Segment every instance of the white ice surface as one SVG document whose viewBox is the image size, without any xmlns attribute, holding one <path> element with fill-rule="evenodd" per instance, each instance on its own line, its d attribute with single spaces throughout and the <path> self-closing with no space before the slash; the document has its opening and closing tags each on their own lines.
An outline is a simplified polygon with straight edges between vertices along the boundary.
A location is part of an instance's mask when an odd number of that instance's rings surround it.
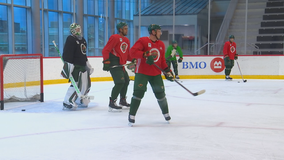
<svg viewBox="0 0 284 160">
<path fill-rule="evenodd" d="M 206 93 L 196 97 L 192 96 L 174 82 L 165 81 L 166 92 L 172 119 L 170 125 L 165 122 L 153 93 L 149 85 L 136 116 L 136 122 L 134 127 L 128 127 L 127 122 L 128 110 L 126 109 L 119 113 L 110 113 L 107 108 L 109 95 L 114 82 L 93 82 L 90 94 L 95 96 L 95 100 L 91 102 L 89 108 L 72 111 L 62 111 L 62 101 L 69 84 L 52 85 L 45 86 L 45 103 L 5 103 L 6 110 L 0 112 L 0 160 L 103 160 L 107 159 L 124 160 L 135 160 L 139 159 L 158 160 L 284 160 L 284 82 L 279 80 L 250 80 L 246 83 L 237 83 L 237 79 L 231 82 L 220 80 L 183 80 L 182 84 L 195 92 L 206 88 Z M 129 103 L 133 90 L 133 81 L 129 86 L 128 99 Z M 27 109 L 23 113 L 21 109 Z"/>
</svg>

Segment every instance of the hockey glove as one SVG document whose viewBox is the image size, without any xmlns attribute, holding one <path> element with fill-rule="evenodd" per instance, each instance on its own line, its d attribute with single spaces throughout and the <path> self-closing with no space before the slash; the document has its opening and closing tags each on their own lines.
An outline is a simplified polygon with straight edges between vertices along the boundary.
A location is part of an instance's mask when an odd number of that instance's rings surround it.
<svg viewBox="0 0 284 160">
<path fill-rule="evenodd" d="M 128 65 L 127 64 L 127 68 L 133 72 L 135 72 L 136 65 L 137 61 L 138 60 L 134 58 L 134 60 L 133 58 L 131 62 L 133 62 Z"/>
<path fill-rule="evenodd" d="M 152 65 L 154 64 L 154 57 L 152 56 L 148 56 L 146 62 L 147 64 Z"/>
<path fill-rule="evenodd" d="M 170 56 L 169 56 L 165 59 L 168 60 L 172 58 L 171 54 Z"/>
<path fill-rule="evenodd" d="M 165 77 L 166 79 L 172 82 L 174 81 L 174 78 L 173 73 L 169 67 L 165 68 L 167 69 L 164 69 L 165 74 L 166 72 Z"/>
<path fill-rule="evenodd" d="M 104 60 L 103 63 L 103 70 L 105 71 L 109 71 L 110 69 L 110 60 L 108 59 L 106 60 Z"/>
<path fill-rule="evenodd" d="M 183 59 L 181 56 L 178 60 L 178 63 L 180 63 L 184 60 Z"/>
<path fill-rule="evenodd" d="M 238 60 L 238 54 L 235 54 L 235 55 L 234 59 L 237 60 Z"/>
<path fill-rule="evenodd" d="M 90 61 L 86 61 L 86 66 L 89 73 L 90 76 L 94 71 L 94 67 L 93 69 L 92 67 L 89 62 Z"/>
<path fill-rule="evenodd" d="M 74 65 L 70 63 L 66 62 L 64 62 L 64 64 L 63 68 L 61 72 L 61 76 L 67 79 L 69 79 L 74 69 Z"/>
<path fill-rule="evenodd" d="M 146 63 L 150 65 L 154 64 L 154 58 L 149 51 L 147 51 L 143 53 L 143 57 L 147 59 L 146 62 Z"/>
<path fill-rule="evenodd" d="M 152 54 L 148 51 L 147 51 L 143 53 L 143 57 L 146 58 L 150 56 Z"/>
</svg>

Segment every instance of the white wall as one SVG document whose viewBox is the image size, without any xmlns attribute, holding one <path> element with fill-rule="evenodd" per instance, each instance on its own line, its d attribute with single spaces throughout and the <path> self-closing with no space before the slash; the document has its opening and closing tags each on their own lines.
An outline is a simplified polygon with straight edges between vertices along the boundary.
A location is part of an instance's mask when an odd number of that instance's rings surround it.
<svg viewBox="0 0 284 160">
<path fill-rule="evenodd" d="M 267 76 L 284 76 L 284 56 L 239 56 L 239 62 L 243 75 L 247 75 L 252 76 L 256 75 Z M 224 75 L 224 71 L 217 73 L 213 71 L 210 66 L 211 61 L 217 57 L 223 58 L 220 56 L 189 56 L 184 58 L 183 63 L 179 63 L 179 75 Z M 60 74 L 62 67 L 62 61 L 58 58 L 44 58 L 43 63 L 44 61 L 44 80 L 48 80 L 61 79 Z M 102 70 L 103 65 L 101 57 L 90 57 L 89 60 L 95 71 L 91 76 L 96 78 L 101 77 L 110 77 L 110 73 Z M 232 75 L 239 75 L 239 71 L 236 62 L 232 71 Z M 194 68 L 192 67 L 187 68 L 182 65 L 187 63 L 190 67 L 190 64 L 194 64 Z M 128 70 L 129 75 L 132 76 L 135 74 Z M 202 64 L 200 69 L 199 64 Z M 198 65 L 196 68 L 196 62 Z M 205 66 L 206 63 L 206 68 Z"/>
</svg>

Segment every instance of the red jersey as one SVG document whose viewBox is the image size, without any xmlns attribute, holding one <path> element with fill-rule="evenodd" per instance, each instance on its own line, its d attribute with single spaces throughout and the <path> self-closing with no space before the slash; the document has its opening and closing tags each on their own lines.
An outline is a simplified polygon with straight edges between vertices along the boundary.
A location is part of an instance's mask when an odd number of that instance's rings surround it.
<svg viewBox="0 0 284 160">
<path fill-rule="evenodd" d="M 236 44 L 235 42 L 231 43 L 232 42 L 229 41 L 225 42 L 223 50 L 224 58 L 227 54 L 231 60 L 234 60 L 234 58 L 236 54 Z"/>
<path fill-rule="evenodd" d="M 147 64 L 146 62 L 146 58 L 143 57 L 143 53 L 147 51 L 149 51 L 154 58 L 154 60 L 155 64 L 159 66 L 160 68 L 164 69 L 168 67 L 166 63 L 165 56 L 165 46 L 163 42 L 159 40 L 155 42 L 152 42 L 149 37 L 142 37 L 136 42 L 130 50 L 130 54 L 132 58 L 136 58 L 137 59 L 137 63 L 135 71 L 135 73 L 139 73 L 151 76 L 161 75 L 161 72 L 156 66 Z"/>
<path fill-rule="evenodd" d="M 111 53 L 116 56 L 120 58 L 120 64 L 122 65 L 126 64 L 127 59 L 128 60 L 131 61 L 131 59 L 129 55 L 130 43 L 129 39 L 127 37 L 123 37 L 118 34 L 115 34 L 111 36 L 102 51 L 103 59 L 105 60 L 109 59 L 109 53 Z"/>
</svg>

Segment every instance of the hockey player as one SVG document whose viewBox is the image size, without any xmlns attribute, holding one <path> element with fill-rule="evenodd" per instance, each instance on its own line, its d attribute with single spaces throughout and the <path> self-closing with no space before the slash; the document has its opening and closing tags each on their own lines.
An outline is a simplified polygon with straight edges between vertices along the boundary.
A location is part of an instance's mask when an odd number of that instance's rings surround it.
<svg viewBox="0 0 284 160">
<path fill-rule="evenodd" d="M 65 43 L 63 53 L 64 66 L 61 75 L 66 78 L 69 79 L 71 73 L 73 77 L 82 95 L 88 96 L 87 95 L 90 90 L 91 84 L 90 78 L 90 74 L 92 74 L 94 70 L 90 64 L 86 55 L 87 48 L 87 44 L 85 39 L 83 37 L 81 31 L 81 27 L 79 24 L 73 23 L 70 25 L 70 29 L 71 35 L 68 36 Z M 76 109 L 78 106 L 87 107 L 86 105 L 82 104 L 82 100 L 78 96 L 72 84 L 71 84 L 67 91 L 63 104 L 63 106 L 67 109 Z"/>
<path fill-rule="evenodd" d="M 110 71 L 112 77 L 114 82 L 114 86 L 112 89 L 111 96 L 109 102 L 109 111 L 121 111 L 122 107 L 121 106 L 131 107 L 130 106 L 130 105 L 126 100 L 126 96 L 127 90 L 129 83 L 130 80 L 127 72 L 123 66 L 122 65 L 126 64 L 126 61 L 131 59 L 129 55 L 130 42 L 128 38 L 124 36 L 126 36 L 128 32 L 128 25 L 124 22 L 119 22 L 116 27 L 119 33 L 120 34 L 115 34 L 110 37 L 109 40 L 105 46 L 102 51 L 103 59 L 103 70 L 106 71 Z M 120 93 L 120 99 L 119 106 L 116 104 L 117 98 Z M 120 67 L 115 67 L 115 66 L 119 66 Z"/>
<path fill-rule="evenodd" d="M 179 56 L 178 62 L 181 63 L 183 59 L 183 54 L 181 49 L 178 45 L 176 40 L 173 40 L 172 43 L 172 45 L 169 45 L 166 52 L 165 56 L 166 58 L 166 62 L 169 68 L 171 68 L 171 63 L 173 66 L 174 71 L 175 75 L 175 78 L 178 79 L 179 79 L 178 72 L 178 68 L 177 68 L 178 66 L 176 56 L 177 53 Z"/>
<path fill-rule="evenodd" d="M 165 96 L 165 89 L 161 75 L 161 71 L 153 64 L 155 64 L 164 70 L 167 74 L 165 75 L 168 80 L 173 81 L 173 74 L 169 67 L 167 66 L 165 58 L 165 46 L 163 42 L 159 40 L 162 34 L 160 25 L 152 24 L 148 27 L 148 31 L 150 35 L 149 37 L 143 37 L 139 39 L 133 46 L 130 50 L 131 57 L 136 58 L 137 62 L 135 73 L 134 90 L 133 96 L 131 101 L 130 110 L 128 118 L 131 126 L 135 121 L 135 116 L 138 109 L 141 101 L 147 89 L 147 83 L 149 82 L 151 86 L 166 121 L 169 121 L 171 118 L 169 114 L 168 105 L 167 100 Z"/>
<path fill-rule="evenodd" d="M 231 69 L 233 68 L 234 64 L 234 59 L 237 60 L 238 58 L 238 54 L 236 54 L 236 43 L 234 41 L 235 38 L 234 35 L 230 35 L 229 37 L 229 41 L 225 42 L 223 50 L 224 57 L 225 69 L 225 77 L 226 75 L 225 79 L 228 80 L 232 80 L 231 76 L 230 78 Z"/>
</svg>

